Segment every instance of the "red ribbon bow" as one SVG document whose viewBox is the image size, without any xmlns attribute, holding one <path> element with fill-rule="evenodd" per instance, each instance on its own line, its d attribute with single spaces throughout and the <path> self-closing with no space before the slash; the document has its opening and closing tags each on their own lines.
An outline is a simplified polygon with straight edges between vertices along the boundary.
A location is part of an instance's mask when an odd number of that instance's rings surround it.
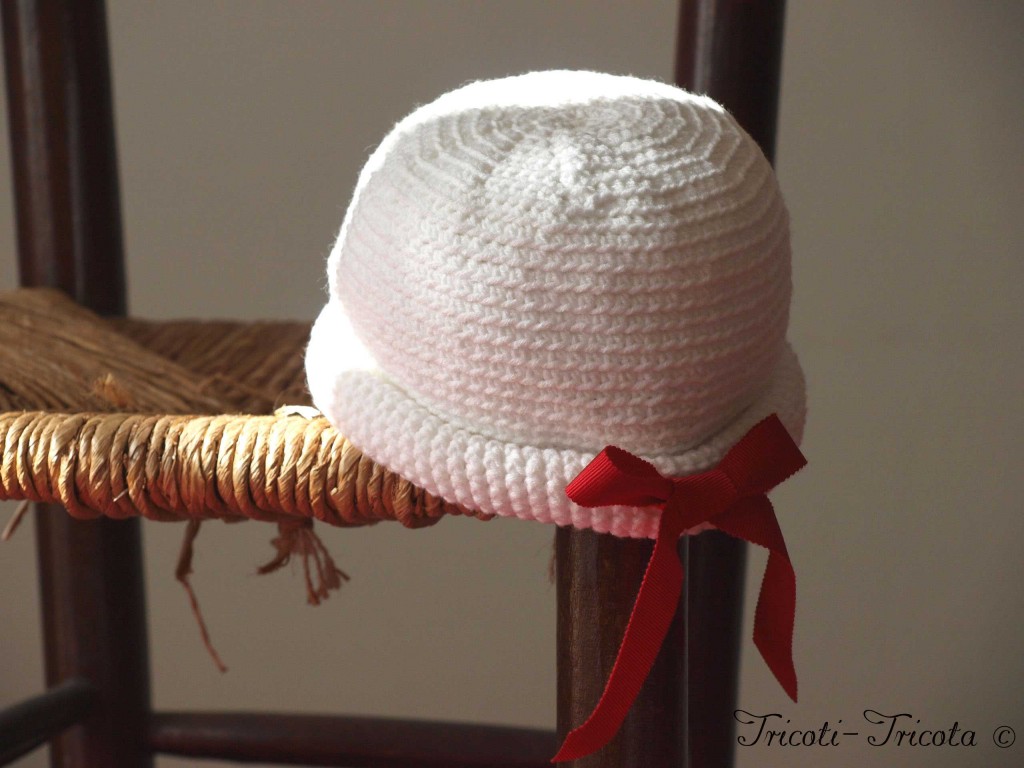
<svg viewBox="0 0 1024 768">
<path fill-rule="evenodd" d="M 768 666 L 792 700 L 797 701 L 797 679 L 791 653 L 796 601 L 795 575 L 775 513 L 766 493 L 807 464 L 805 459 L 777 416 L 773 414 L 753 427 L 712 470 L 682 478 L 664 478 L 651 464 L 617 447 L 607 446 L 565 489 L 570 499 L 581 506 L 663 506 L 656 541 L 624 637 L 601 699 L 585 723 L 569 733 L 552 763 L 579 759 L 603 747 L 619 729 L 651 669 L 671 623 L 681 593 L 683 574 L 676 544 L 683 532 L 705 522 L 728 534 L 767 548 L 770 552 L 755 613 L 754 642 Z"/>
</svg>

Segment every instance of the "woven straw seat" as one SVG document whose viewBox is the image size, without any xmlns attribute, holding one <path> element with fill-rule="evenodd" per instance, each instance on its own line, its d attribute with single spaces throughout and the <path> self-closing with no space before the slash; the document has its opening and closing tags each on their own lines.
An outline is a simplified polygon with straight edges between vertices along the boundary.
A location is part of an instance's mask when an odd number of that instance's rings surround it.
<svg viewBox="0 0 1024 768">
<path fill-rule="evenodd" d="M 0 478 L 0 498 L 60 503 L 78 518 L 143 516 L 154 520 L 253 519 L 277 522 L 311 518 L 336 526 L 358 526 L 394 519 L 411 528 L 432 525 L 447 513 L 479 515 L 437 499 L 366 458 L 312 409 L 289 406 L 309 406 L 301 360 L 310 325 L 304 323 L 104 320 L 78 306 L 56 291 L 20 290 L 0 296 L 0 440 L 5 445 Z"/>
</svg>

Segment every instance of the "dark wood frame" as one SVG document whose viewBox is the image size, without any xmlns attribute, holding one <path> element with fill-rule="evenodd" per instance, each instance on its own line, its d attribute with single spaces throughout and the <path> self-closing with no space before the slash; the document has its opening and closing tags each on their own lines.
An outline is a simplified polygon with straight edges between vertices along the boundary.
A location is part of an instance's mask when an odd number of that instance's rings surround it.
<svg viewBox="0 0 1024 768">
<path fill-rule="evenodd" d="M 458 768 L 546 766 L 557 745 L 555 733 L 522 729 L 340 717 L 198 713 L 151 713 L 142 559 L 138 521 L 76 522 L 59 507 L 45 506 L 36 513 L 40 580 L 43 605 L 47 693 L 0 713 L 0 765 L 52 738 L 52 765 L 70 768 L 147 768 L 155 751 L 184 755 L 325 765 Z M 103 0 L 4 0 L 2 14 L 21 284 L 58 287 L 101 315 L 125 313 L 125 280 L 107 31 Z M 681 546 L 689 581 L 689 603 L 679 611 L 661 655 L 620 733 L 603 751 L 573 763 L 580 768 L 663 768 L 686 765 L 713 768 L 731 766 L 745 554 L 744 545 L 719 533 L 706 533 Z M 556 533 L 558 613 L 558 739 L 580 723 L 600 697 L 653 544 L 561 528 Z M 676 83 L 716 98 L 733 112 L 771 160 L 774 154 L 784 9 L 784 0 L 684 0 L 680 6 Z M 679 649 L 686 638 L 689 657 L 689 680 Z"/>
</svg>

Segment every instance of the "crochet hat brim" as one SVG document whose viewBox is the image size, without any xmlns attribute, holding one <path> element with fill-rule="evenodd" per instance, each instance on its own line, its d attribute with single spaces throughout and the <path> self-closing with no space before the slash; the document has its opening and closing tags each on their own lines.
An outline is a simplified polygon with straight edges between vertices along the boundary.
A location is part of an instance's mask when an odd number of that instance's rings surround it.
<svg viewBox="0 0 1024 768">
<path fill-rule="evenodd" d="M 435 413 L 377 371 L 352 328 L 341 304 L 333 299 L 324 308 L 313 326 L 307 358 L 307 377 L 313 399 L 332 423 L 369 458 L 429 493 L 454 504 L 483 513 L 576 527 L 623 537 L 654 538 L 660 513 L 656 508 L 601 507 L 583 509 L 565 496 L 565 486 L 590 462 L 601 447 L 585 450 L 507 442 L 455 425 Z M 695 445 L 674 452 L 643 456 L 666 476 L 686 476 L 712 467 L 753 425 L 775 412 L 798 444 L 802 438 L 806 400 L 804 376 L 794 351 L 786 344 L 773 372 L 763 391 L 725 426 Z"/>
</svg>

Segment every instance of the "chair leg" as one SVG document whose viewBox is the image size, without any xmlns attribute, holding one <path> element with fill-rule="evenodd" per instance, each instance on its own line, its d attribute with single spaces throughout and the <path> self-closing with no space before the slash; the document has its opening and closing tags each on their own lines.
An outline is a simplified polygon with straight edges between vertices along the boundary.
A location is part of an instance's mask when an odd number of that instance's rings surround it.
<svg viewBox="0 0 1024 768">
<path fill-rule="evenodd" d="M 72 519 L 59 505 L 40 505 L 36 513 L 38 550 L 45 640 L 47 684 L 51 686 L 72 677 L 86 678 L 99 692 L 97 704 L 84 722 L 66 731 L 51 744 L 51 765 L 63 768 L 149 768 L 153 765 L 146 739 L 150 700 L 140 532 L 138 521 L 97 520 L 85 522 Z"/>
<path fill-rule="evenodd" d="M 733 712 L 735 708 L 745 553 L 744 544 L 716 532 L 709 532 L 693 538 L 685 549 L 688 607 L 681 604 L 653 668 L 616 737 L 599 752 L 571 763 L 577 768 L 729 768 L 733 759 Z M 564 528 L 556 532 L 556 560 L 558 607 L 558 731 L 560 739 L 585 720 L 600 697 L 617 654 L 653 545 L 652 541 L 619 539 L 612 536 Z M 688 619 L 689 627 L 689 682 L 684 651 Z"/>
<path fill-rule="evenodd" d="M 5 68 L 15 189 L 20 276 L 22 285 L 58 287 L 86 306 L 105 315 L 125 312 L 125 284 L 106 25 L 103 0 L 11 0 L 2 4 Z M 142 561 L 138 521 L 75 521 L 60 507 L 41 506 L 36 516 L 48 683 L 53 686 L 70 677 L 84 678 L 98 690 L 97 705 L 83 724 L 73 727 L 55 742 L 51 764 L 65 768 L 147 768 L 153 764 L 144 739 L 150 699 Z"/>
</svg>

